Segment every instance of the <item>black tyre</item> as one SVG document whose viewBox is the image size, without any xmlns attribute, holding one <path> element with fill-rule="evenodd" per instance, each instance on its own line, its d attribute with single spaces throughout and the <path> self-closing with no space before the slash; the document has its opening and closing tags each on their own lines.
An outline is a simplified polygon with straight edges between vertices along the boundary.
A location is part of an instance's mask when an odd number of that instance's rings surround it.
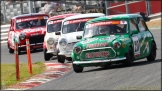
<svg viewBox="0 0 162 91">
<path fill-rule="evenodd" d="M 21 55 L 21 50 L 22 49 L 18 48 L 18 55 Z"/>
<path fill-rule="evenodd" d="M 8 49 L 9 53 L 14 53 L 14 50 L 10 48 L 9 43 L 8 45 Z"/>
<path fill-rule="evenodd" d="M 79 73 L 83 71 L 84 67 L 74 64 L 73 65 L 73 70 L 77 73 Z"/>
<path fill-rule="evenodd" d="M 154 42 L 152 42 L 150 54 L 147 56 L 147 60 L 150 61 L 154 61 L 156 57 L 156 46 Z"/>
<path fill-rule="evenodd" d="M 57 59 L 59 63 L 64 63 L 65 61 L 65 56 L 61 55 L 58 55 L 59 51 L 58 49 L 57 54 Z"/>
<path fill-rule="evenodd" d="M 44 59 L 45 61 L 49 61 L 52 56 L 50 55 L 52 54 L 46 53 L 47 51 L 47 49 L 43 49 L 44 55 Z"/>
<path fill-rule="evenodd" d="M 124 65 L 127 66 L 131 66 L 133 63 L 134 59 L 133 55 L 133 51 L 132 48 L 129 48 L 128 53 L 126 53 L 126 60 L 124 60 Z"/>
<path fill-rule="evenodd" d="M 73 58 L 70 57 L 66 58 L 68 61 L 72 61 L 72 59 Z"/>
</svg>

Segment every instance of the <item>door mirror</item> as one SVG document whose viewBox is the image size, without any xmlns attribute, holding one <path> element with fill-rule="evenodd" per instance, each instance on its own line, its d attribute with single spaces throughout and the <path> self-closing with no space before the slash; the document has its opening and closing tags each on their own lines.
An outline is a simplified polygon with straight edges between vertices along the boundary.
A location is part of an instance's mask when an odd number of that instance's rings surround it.
<svg viewBox="0 0 162 91">
<path fill-rule="evenodd" d="M 55 32 L 55 35 L 61 35 L 61 33 L 59 32 Z"/>
<path fill-rule="evenodd" d="M 10 31 L 13 31 L 13 28 L 10 27 Z"/>
<path fill-rule="evenodd" d="M 138 34 L 138 30 L 132 30 L 132 34 L 130 35 L 137 34 Z"/>
<path fill-rule="evenodd" d="M 81 39 L 83 37 L 81 36 L 76 36 L 77 39 Z"/>
</svg>

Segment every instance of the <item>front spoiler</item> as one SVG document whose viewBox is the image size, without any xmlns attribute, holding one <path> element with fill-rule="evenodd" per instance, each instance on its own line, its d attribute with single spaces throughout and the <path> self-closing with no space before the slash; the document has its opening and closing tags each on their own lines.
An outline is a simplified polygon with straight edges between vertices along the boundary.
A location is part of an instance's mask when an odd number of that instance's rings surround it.
<svg viewBox="0 0 162 91">
<path fill-rule="evenodd" d="M 73 64 L 84 64 L 97 63 L 110 62 L 114 61 L 118 61 L 126 59 L 126 57 L 122 57 L 124 58 L 118 58 L 106 60 L 100 60 L 88 61 L 74 61 Z"/>
</svg>

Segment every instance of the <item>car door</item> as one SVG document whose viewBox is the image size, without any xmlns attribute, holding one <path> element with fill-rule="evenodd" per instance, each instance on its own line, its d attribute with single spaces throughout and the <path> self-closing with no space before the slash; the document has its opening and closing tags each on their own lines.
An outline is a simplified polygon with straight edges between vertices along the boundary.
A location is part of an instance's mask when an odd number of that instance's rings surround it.
<svg viewBox="0 0 162 91">
<path fill-rule="evenodd" d="M 130 26 L 129 25 L 130 28 L 130 32 L 133 43 L 134 55 L 135 59 L 139 58 L 141 55 L 140 44 L 142 35 L 141 37 L 140 32 L 138 28 L 136 19 L 132 19 L 134 18 L 130 19 L 130 24 L 129 22 Z M 132 34 L 132 30 L 133 32 L 134 30 L 139 31 L 135 34 Z"/>
<path fill-rule="evenodd" d="M 137 22 L 140 33 L 139 31 L 139 34 L 141 37 L 142 35 L 141 40 L 140 47 L 141 53 L 140 51 L 141 57 L 145 57 L 149 52 L 149 42 L 151 34 L 150 33 L 148 30 L 147 26 L 145 22 L 142 18 L 137 18 Z"/>
</svg>

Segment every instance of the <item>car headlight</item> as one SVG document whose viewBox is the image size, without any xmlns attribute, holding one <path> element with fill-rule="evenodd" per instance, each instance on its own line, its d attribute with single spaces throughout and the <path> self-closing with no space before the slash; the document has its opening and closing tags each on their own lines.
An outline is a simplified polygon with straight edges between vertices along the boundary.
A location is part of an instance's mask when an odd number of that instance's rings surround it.
<svg viewBox="0 0 162 91">
<path fill-rule="evenodd" d="M 121 43 L 119 42 L 115 42 L 113 45 L 113 46 L 115 49 L 119 49 L 121 47 Z"/>
<path fill-rule="evenodd" d="M 62 38 L 59 42 L 60 45 L 63 46 L 67 45 L 67 40 L 64 38 Z"/>
<path fill-rule="evenodd" d="M 50 45 L 54 44 L 54 39 L 53 38 L 49 38 L 47 41 L 48 44 Z"/>
<path fill-rule="evenodd" d="M 73 53 L 79 54 L 81 51 L 81 47 L 77 46 L 78 47 L 74 47 L 73 51 L 75 52 Z"/>
<path fill-rule="evenodd" d="M 19 36 L 20 41 L 21 40 L 24 40 L 26 36 L 24 32 L 21 32 Z"/>
</svg>

